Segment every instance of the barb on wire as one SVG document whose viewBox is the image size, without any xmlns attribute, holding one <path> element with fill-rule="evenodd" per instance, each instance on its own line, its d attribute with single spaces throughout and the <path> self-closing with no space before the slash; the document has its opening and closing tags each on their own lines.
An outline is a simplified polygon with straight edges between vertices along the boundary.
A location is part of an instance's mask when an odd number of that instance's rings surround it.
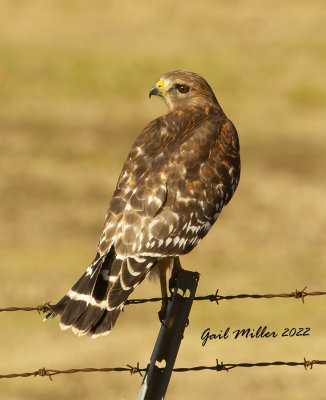
<svg viewBox="0 0 326 400">
<path fill-rule="evenodd" d="M 315 360 L 309 361 L 304 358 L 304 361 L 300 362 L 287 362 L 281 361 L 250 363 L 224 363 L 217 360 L 215 365 L 211 366 L 201 366 L 178 368 L 174 368 L 172 372 L 180 372 L 201 371 L 208 370 L 220 372 L 221 371 L 228 371 L 237 367 L 246 368 L 258 367 L 279 366 L 288 366 L 292 367 L 297 366 L 303 366 L 305 370 L 312 369 L 313 365 L 326 365 L 326 360 Z M 137 373 L 143 376 L 141 372 L 146 372 L 148 368 L 141 368 L 138 361 L 136 367 L 129 365 L 125 367 L 105 368 L 80 368 L 64 370 L 58 370 L 42 368 L 32 372 L 28 372 L 12 374 L 0 375 L 0 378 L 12 378 L 37 376 L 48 377 L 52 381 L 52 376 L 62 374 L 72 374 L 82 372 L 128 372 L 132 375 Z"/>
<path fill-rule="evenodd" d="M 203 301 L 207 300 L 211 302 L 215 302 L 219 305 L 219 301 L 226 300 L 243 299 L 247 298 L 258 299 L 266 298 L 264 299 L 279 298 L 292 298 L 301 299 L 304 304 L 304 298 L 308 296 L 319 296 L 326 295 L 326 291 L 316 291 L 308 292 L 306 291 L 307 287 L 303 287 L 305 288 L 301 290 L 295 290 L 294 292 L 277 294 L 243 294 L 231 295 L 223 296 L 218 294 L 219 288 L 214 294 L 203 296 L 198 296 L 194 298 L 194 301 Z M 46 302 L 42 304 L 35 307 L 16 307 L 0 308 L 0 312 L 11 311 L 37 311 L 40 313 L 46 313 L 50 311 L 50 302 Z M 160 302 L 163 300 L 160 296 L 155 298 L 143 299 L 130 299 L 126 301 L 125 305 L 136 305 L 151 302 Z"/>
</svg>

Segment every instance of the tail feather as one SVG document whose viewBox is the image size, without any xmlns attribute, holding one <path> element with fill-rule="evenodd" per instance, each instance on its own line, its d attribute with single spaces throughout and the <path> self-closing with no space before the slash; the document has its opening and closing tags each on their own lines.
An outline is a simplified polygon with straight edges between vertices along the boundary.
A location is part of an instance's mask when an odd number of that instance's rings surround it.
<svg viewBox="0 0 326 400">
<path fill-rule="evenodd" d="M 85 310 L 74 323 L 73 326 L 76 331 L 77 335 L 79 332 L 88 333 L 89 333 L 95 323 L 96 324 L 102 318 L 105 313 L 105 310 L 95 306 L 88 305 L 86 309 Z"/>
<path fill-rule="evenodd" d="M 85 311 L 87 307 L 87 303 L 84 301 L 77 300 L 71 299 L 61 315 L 61 319 L 60 326 L 63 330 L 65 330 L 75 325 L 76 322 L 79 318 Z"/>
<path fill-rule="evenodd" d="M 63 330 L 71 328 L 76 335 L 83 335 L 87 334 L 94 338 L 95 337 L 108 334 L 113 327 L 128 297 L 139 283 L 142 282 L 156 262 L 154 258 L 148 257 L 144 258 L 136 257 L 132 257 L 122 258 L 117 256 L 112 245 L 108 254 L 102 257 L 97 256 L 93 263 L 65 296 L 55 305 L 51 307 L 51 314 L 57 314 L 61 315 L 61 320 L 60 325 Z"/>
<path fill-rule="evenodd" d="M 100 320 L 90 329 L 89 334 L 93 338 L 95 338 L 102 335 L 107 335 L 112 329 L 123 307 L 119 308 L 119 307 L 112 311 L 105 311 L 102 316 Z"/>
</svg>

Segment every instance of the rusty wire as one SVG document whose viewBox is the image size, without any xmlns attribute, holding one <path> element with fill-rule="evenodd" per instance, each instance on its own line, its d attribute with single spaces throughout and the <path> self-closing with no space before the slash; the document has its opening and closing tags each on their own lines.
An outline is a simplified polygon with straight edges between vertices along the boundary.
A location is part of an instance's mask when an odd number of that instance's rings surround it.
<svg viewBox="0 0 326 400">
<path fill-rule="evenodd" d="M 172 372 L 183 372 L 208 370 L 217 371 L 227 371 L 239 367 L 246 368 L 272 366 L 302 366 L 307 370 L 308 368 L 312 369 L 313 365 L 326 365 L 326 361 L 322 360 L 315 360 L 309 361 L 304 358 L 304 362 L 286 362 L 282 361 L 250 363 L 219 363 L 217 359 L 215 366 L 198 366 L 187 368 L 174 368 Z M 140 368 L 138 362 L 135 368 L 129 364 L 125 367 L 105 368 L 80 368 L 64 370 L 58 370 L 42 368 L 32 372 L 27 372 L 21 373 L 0 375 L 0 378 L 10 378 L 38 376 L 47 377 L 52 380 L 52 376 L 62 374 L 72 374 L 82 372 L 128 372 L 132 375 L 138 373 L 142 376 L 142 372 L 146 372 L 148 368 Z M 193 299 L 196 301 L 203 301 L 208 300 L 219 304 L 219 301 L 224 300 L 242 299 L 249 298 L 258 299 L 265 298 L 269 299 L 274 298 L 291 298 L 302 299 L 303 303 L 306 296 L 317 296 L 326 295 L 326 291 L 319 291 L 307 292 L 306 287 L 300 291 L 296 290 L 290 293 L 274 294 L 243 294 L 223 296 L 218 294 L 218 289 L 215 294 L 204 296 L 198 296 Z M 35 311 L 45 313 L 50 311 L 50 303 L 46 302 L 35 307 L 16 307 L 0 308 L 0 312 L 11 311 Z M 133 304 L 141 304 L 149 302 L 159 302 L 163 298 L 151 298 L 149 299 L 133 299 L 127 300 L 126 305 Z"/>
<path fill-rule="evenodd" d="M 3 378 L 31 377 L 32 376 L 37 377 L 35 376 L 49 377 L 52 381 L 52 376 L 62 374 L 72 374 L 82 372 L 125 372 L 129 372 L 132 374 L 138 373 L 142 376 L 141 372 L 144 372 L 148 369 L 139 367 L 139 363 L 138 362 L 136 368 L 129 365 L 125 367 L 105 368 L 79 368 L 64 370 L 46 369 L 44 367 L 32 372 L 27 372 L 23 373 L 0 375 L 0 379 Z"/>
<path fill-rule="evenodd" d="M 4 312 L 23 311 L 36 311 L 39 313 L 45 313 L 50 311 L 50 302 L 46 302 L 43 304 L 39 305 L 35 307 L 14 307 L 0 308 L 0 312 Z"/>
<path fill-rule="evenodd" d="M 268 299 L 273 298 L 291 298 L 302 299 L 302 302 L 304 302 L 304 298 L 308 296 L 317 296 L 326 295 L 326 291 L 318 291 L 308 292 L 306 291 L 307 287 L 303 287 L 305 288 L 301 290 L 296 290 L 290 293 L 272 294 L 243 294 L 231 295 L 223 296 L 218 294 L 219 290 L 218 288 L 215 294 L 203 296 L 196 296 L 193 301 L 201 301 L 208 300 L 212 302 L 216 302 L 218 304 L 219 301 L 224 300 L 245 299 L 246 298 L 260 299 L 264 298 Z M 162 300 L 162 298 L 153 298 L 149 299 L 133 299 L 127 300 L 126 305 L 133 304 L 140 304 L 148 302 L 157 302 Z"/>
<path fill-rule="evenodd" d="M 305 289 L 299 290 L 295 290 L 294 292 L 277 294 L 243 294 L 231 295 L 223 296 L 218 294 L 219 289 L 217 289 L 216 293 L 211 295 L 201 296 L 194 297 L 194 301 L 203 301 L 207 300 L 219 304 L 219 301 L 226 300 L 243 299 L 250 298 L 255 299 L 259 299 L 266 298 L 264 299 L 279 298 L 290 298 L 301 299 L 304 304 L 305 297 L 310 296 L 319 296 L 326 295 L 326 291 L 316 291 L 308 292 L 306 291 L 307 287 L 303 288 Z M 44 313 L 51 311 L 50 308 L 50 302 L 46 302 L 42 304 L 35 307 L 14 307 L 0 308 L 0 312 L 21 311 L 36 311 Z M 160 296 L 155 298 L 143 299 L 130 299 L 126 301 L 125 305 L 136 305 L 151 302 L 158 302 L 163 300 Z"/>
<path fill-rule="evenodd" d="M 174 368 L 172 372 L 180 372 L 201 371 L 208 370 L 220 372 L 221 371 L 228 371 L 237 367 L 246 368 L 258 367 L 279 366 L 288 366 L 292 367 L 297 366 L 303 366 L 305 370 L 312 369 L 313 365 L 326 365 L 326 360 L 315 360 L 309 361 L 304 358 L 304 361 L 300 362 L 287 362 L 281 361 L 250 363 L 224 363 L 217 360 L 215 365 L 211 366 L 199 366 L 184 368 Z M 12 378 L 37 376 L 48 377 L 52 380 L 52 376 L 62 374 L 72 374 L 82 372 L 88 373 L 91 372 L 128 372 L 132 375 L 137 373 L 143 376 L 142 372 L 146 372 L 148 368 L 141 368 L 138 361 L 136 366 L 127 365 L 126 367 L 104 368 L 77 368 L 65 370 L 60 370 L 41 368 L 36 371 L 12 374 L 0 375 L 0 378 Z"/>
</svg>

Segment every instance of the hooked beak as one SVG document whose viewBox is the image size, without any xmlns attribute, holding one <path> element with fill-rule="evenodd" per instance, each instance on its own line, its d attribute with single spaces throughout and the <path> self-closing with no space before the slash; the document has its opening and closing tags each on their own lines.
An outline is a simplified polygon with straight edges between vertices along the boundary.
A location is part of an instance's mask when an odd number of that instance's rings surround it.
<svg viewBox="0 0 326 400">
<path fill-rule="evenodd" d="M 167 93 L 165 87 L 166 89 L 166 82 L 163 80 L 161 80 L 157 82 L 156 83 L 151 89 L 149 93 L 149 97 L 153 96 L 151 95 L 156 95 L 162 97 L 166 95 Z"/>
<path fill-rule="evenodd" d="M 158 88 L 155 84 L 149 92 L 149 98 L 151 98 L 153 96 L 162 96 L 162 94 L 159 88 Z"/>
<path fill-rule="evenodd" d="M 151 89 L 149 93 L 149 97 L 150 99 L 152 95 L 162 96 L 162 92 L 160 90 L 155 84 Z"/>
</svg>

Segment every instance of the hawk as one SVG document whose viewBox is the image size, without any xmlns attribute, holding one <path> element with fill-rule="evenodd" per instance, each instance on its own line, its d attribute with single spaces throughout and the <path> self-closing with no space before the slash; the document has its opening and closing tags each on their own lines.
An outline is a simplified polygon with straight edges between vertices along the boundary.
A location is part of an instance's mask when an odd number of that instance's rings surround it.
<svg viewBox="0 0 326 400">
<path fill-rule="evenodd" d="M 208 83 L 196 73 L 178 70 L 164 74 L 148 93 L 162 97 L 168 107 L 168 113 L 150 122 L 135 140 L 123 167 L 106 216 L 103 232 L 100 238 L 95 259 L 67 294 L 55 305 L 51 306 L 51 315 L 61 314 L 60 326 L 64 330 L 70 328 L 77 335 L 87 334 L 93 338 L 108 334 L 113 327 L 128 297 L 152 270 L 159 275 L 163 298 L 167 297 L 166 272 L 171 267 L 171 279 L 175 278 L 180 268 L 179 256 L 190 252 L 208 232 L 218 217 L 222 209 L 231 199 L 238 185 L 240 174 L 240 159 L 238 135 L 234 126 L 224 113 Z M 160 314 L 163 318 L 167 303 L 165 298 Z"/>
</svg>

